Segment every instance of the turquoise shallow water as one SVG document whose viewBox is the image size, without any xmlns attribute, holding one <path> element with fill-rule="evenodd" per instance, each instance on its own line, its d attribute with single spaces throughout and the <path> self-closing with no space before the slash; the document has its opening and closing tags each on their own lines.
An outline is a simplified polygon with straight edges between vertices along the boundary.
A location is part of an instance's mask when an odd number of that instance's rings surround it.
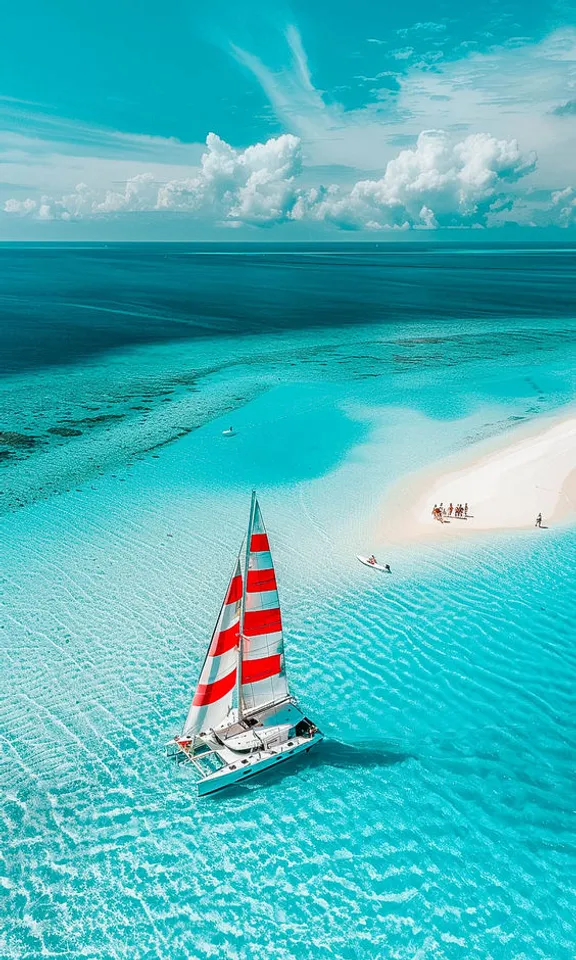
<svg viewBox="0 0 576 960">
<path fill-rule="evenodd" d="M 146 453 L 134 421 L 111 422 L 114 461 L 95 470 L 82 443 L 12 461 L 4 476 L 48 482 L 48 461 L 55 493 L 4 512 L 0 550 L 2 700 L 0 704 L 1 958 L 74 958 L 186 960 L 202 958 L 427 958 L 573 958 L 576 935 L 574 829 L 576 527 L 390 551 L 377 528 L 379 505 L 388 486 L 408 471 L 574 400 L 574 324 L 565 319 L 533 324 L 525 334 L 447 326 L 442 335 L 423 324 L 406 339 L 401 330 L 295 333 L 261 344 L 257 362 L 244 345 L 232 364 L 223 343 L 206 341 L 195 356 L 204 376 L 179 403 L 197 416 L 197 429 Z M 316 755 L 211 800 L 197 801 L 189 774 L 164 760 L 163 743 L 180 727 L 245 524 L 251 486 L 256 484 L 275 553 L 288 641 L 289 672 L 294 690 L 328 737 Z M 146 389 L 185 374 L 192 354 L 181 344 L 141 348 L 69 370 L 72 384 L 122 380 L 121 369 L 146 379 Z M 13 416 L 31 416 L 40 396 L 60 417 L 73 395 L 47 389 L 65 380 L 58 368 L 19 380 L 23 403 Z M 376 578 L 355 562 L 354 553 L 370 549 L 392 562 L 394 577 Z M 186 424 L 165 412 L 161 434 L 168 438 Z M 238 435 L 230 441 L 220 435 L 231 419 Z M 65 454 L 75 462 L 65 475 Z"/>
</svg>

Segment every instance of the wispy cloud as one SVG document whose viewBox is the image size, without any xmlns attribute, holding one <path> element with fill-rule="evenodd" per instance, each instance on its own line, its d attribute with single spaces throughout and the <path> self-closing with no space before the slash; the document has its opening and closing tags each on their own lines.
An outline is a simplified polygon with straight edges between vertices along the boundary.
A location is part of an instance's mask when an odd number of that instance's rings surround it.
<svg viewBox="0 0 576 960">
<path fill-rule="evenodd" d="M 334 133 L 338 126 L 324 102 L 321 92 L 316 89 L 312 81 L 307 59 L 299 32 L 294 25 L 289 25 L 283 33 L 290 55 L 290 67 L 275 72 L 267 66 L 255 55 L 231 43 L 231 50 L 237 61 L 250 71 L 258 81 L 280 119 L 304 140 L 312 140 L 321 139 L 325 135 Z"/>
<path fill-rule="evenodd" d="M 259 83 L 281 122 L 302 139 L 308 161 L 314 165 L 342 165 L 368 171 L 386 158 L 387 123 L 392 121 L 384 112 L 379 102 L 363 109 L 346 111 L 337 101 L 327 103 L 322 92 L 314 84 L 301 36 L 295 25 L 290 25 L 283 31 L 289 58 L 289 66 L 274 71 L 258 57 L 248 51 L 232 45 L 231 50 L 235 59 L 252 73 Z"/>
<path fill-rule="evenodd" d="M 315 95 L 316 91 L 312 82 L 307 58 L 299 31 L 294 25 L 289 25 L 286 30 L 286 39 L 293 55 L 295 65 L 302 87 Z"/>
<path fill-rule="evenodd" d="M 25 106 L 47 107 L 49 105 L 36 101 L 19 98 L 0 93 L 0 105 L 7 104 Z"/>
<path fill-rule="evenodd" d="M 58 149 L 66 153 L 98 152 L 104 155 L 135 153 L 174 158 L 176 153 L 182 154 L 190 145 L 183 144 L 176 138 L 129 133 L 100 126 L 82 123 L 73 118 L 60 116 L 47 109 L 31 110 L 31 106 L 40 107 L 44 105 L 0 96 L 0 146 L 13 135 L 23 142 L 38 144 L 37 151 L 52 149 L 54 145 L 58 145 Z"/>
<path fill-rule="evenodd" d="M 404 130 L 414 133 L 425 123 L 451 130 L 464 122 L 471 131 L 489 129 L 498 137 L 516 137 L 538 152 L 540 181 L 552 186 L 570 179 L 576 147 L 576 128 L 571 124 L 566 124 L 554 109 L 566 101 L 566 91 L 576 90 L 576 29 L 566 29 L 554 32 L 538 44 L 531 43 L 513 47 L 496 47 L 483 54 L 473 53 L 461 60 L 445 64 L 433 72 L 413 68 L 403 78 L 398 101 L 405 114 Z"/>
<path fill-rule="evenodd" d="M 489 130 L 500 138 L 517 137 L 537 150 L 542 159 L 539 172 L 544 181 L 566 181 L 576 146 L 576 130 L 559 122 L 572 111 L 565 92 L 576 89 L 576 30 L 558 30 L 538 44 L 517 38 L 514 44 L 496 47 L 483 54 L 466 51 L 460 59 L 445 62 L 439 49 L 431 49 L 426 56 L 407 46 L 392 51 L 402 65 L 397 74 L 385 69 L 372 75 L 358 75 L 371 101 L 347 111 L 333 97 L 328 98 L 315 85 L 302 39 L 294 24 L 283 32 L 289 53 L 289 65 L 275 71 L 250 51 L 233 47 L 234 57 L 255 76 L 277 116 L 285 127 L 302 138 L 310 164 L 346 164 L 358 170 L 371 169 L 391 158 L 399 137 L 416 138 L 423 127 L 433 126 L 453 132 Z M 445 23 L 422 22 L 402 32 L 407 36 L 416 34 L 443 37 Z M 378 46 L 388 42 L 372 36 L 368 42 Z"/>
</svg>

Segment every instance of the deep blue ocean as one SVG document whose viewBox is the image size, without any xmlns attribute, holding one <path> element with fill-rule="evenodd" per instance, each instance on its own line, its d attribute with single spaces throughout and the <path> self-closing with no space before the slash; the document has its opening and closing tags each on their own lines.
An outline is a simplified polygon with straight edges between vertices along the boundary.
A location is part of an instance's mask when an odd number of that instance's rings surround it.
<svg viewBox="0 0 576 960">
<path fill-rule="evenodd" d="M 573 960 L 576 937 L 574 792 L 576 627 L 576 528 L 571 526 L 391 549 L 378 521 L 384 495 L 402 476 L 573 404 L 576 394 L 576 246 L 436 245 L 427 243 L 317 246 L 173 245 L 0 245 L 0 675 L 3 681 L 0 705 L 0 958 L 8 960 L 167 960 L 331 958 L 381 960 Z M 252 487 L 257 487 L 276 562 L 292 689 L 327 737 L 316 754 L 211 799 L 197 800 L 191 773 L 168 764 L 162 747 L 183 723 L 234 558 L 244 532 Z M 354 556 L 374 550 L 392 564 L 394 576 L 377 580 Z"/>
<path fill-rule="evenodd" d="M 0 372 L 8 372 L 40 365 L 73 362 L 110 348 L 218 336 L 238 336 L 279 331 L 430 320 L 460 320 L 573 317 L 575 297 L 574 244 L 477 245 L 417 243 L 259 244 L 0 244 L 0 301 L 3 349 L 0 358 Z"/>
</svg>

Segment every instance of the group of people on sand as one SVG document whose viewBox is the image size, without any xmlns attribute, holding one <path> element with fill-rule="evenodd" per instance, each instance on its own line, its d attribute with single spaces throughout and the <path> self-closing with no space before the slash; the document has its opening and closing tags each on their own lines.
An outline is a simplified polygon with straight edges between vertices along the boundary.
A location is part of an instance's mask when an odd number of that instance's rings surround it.
<svg viewBox="0 0 576 960">
<path fill-rule="evenodd" d="M 432 511 L 432 516 L 440 522 L 444 522 L 444 518 L 451 517 L 468 519 L 468 503 L 455 505 L 451 502 L 447 508 L 442 502 L 440 505 L 435 504 Z"/>
</svg>

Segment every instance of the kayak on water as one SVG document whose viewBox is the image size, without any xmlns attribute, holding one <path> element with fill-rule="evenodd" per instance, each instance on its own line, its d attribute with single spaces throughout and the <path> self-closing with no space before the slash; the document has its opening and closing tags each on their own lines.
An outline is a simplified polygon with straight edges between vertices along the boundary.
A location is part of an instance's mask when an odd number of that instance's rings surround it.
<svg viewBox="0 0 576 960">
<path fill-rule="evenodd" d="M 384 572 L 391 573 L 390 565 L 382 565 L 375 561 L 371 561 L 368 557 L 357 555 L 357 559 L 363 564 L 371 568 Z"/>
</svg>

